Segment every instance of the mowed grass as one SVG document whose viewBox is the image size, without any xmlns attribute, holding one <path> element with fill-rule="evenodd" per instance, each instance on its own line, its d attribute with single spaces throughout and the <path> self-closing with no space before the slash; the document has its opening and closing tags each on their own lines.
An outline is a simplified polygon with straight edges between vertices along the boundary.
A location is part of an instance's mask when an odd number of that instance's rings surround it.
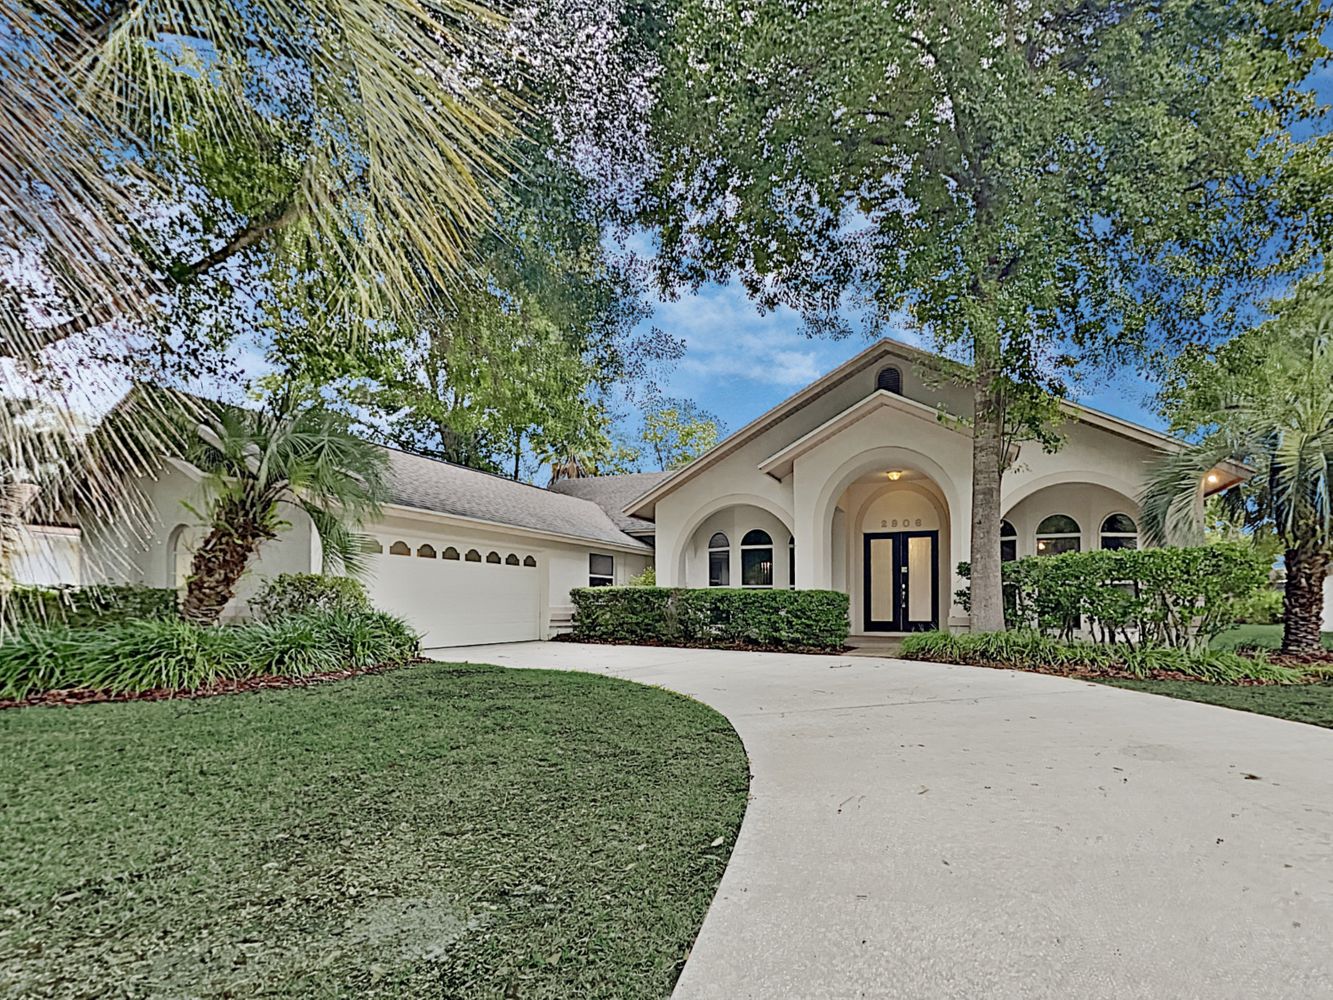
<svg viewBox="0 0 1333 1000">
<path fill-rule="evenodd" d="M 312 688 L 173 702 L 0 711 L 0 997 L 129 997 L 662 998 L 669 993 L 716 888 L 744 811 L 749 775 L 743 748 L 727 721 L 706 706 L 661 690 L 591 675 L 434 664 Z"/>
<path fill-rule="evenodd" d="M 1323 727 L 1333 728 L 1333 681 L 1300 685 L 1237 686 L 1196 682 L 1135 680 L 1111 680 L 1103 682 L 1116 686 L 1262 714 Z"/>
<path fill-rule="evenodd" d="M 1283 626 L 1279 624 L 1273 625 L 1238 625 L 1221 633 L 1209 643 L 1212 648 L 1222 650 L 1234 649 L 1238 646 L 1277 650 L 1281 646 Z M 1333 650 L 1333 632 L 1324 632 L 1321 637 L 1326 648 Z"/>
</svg>

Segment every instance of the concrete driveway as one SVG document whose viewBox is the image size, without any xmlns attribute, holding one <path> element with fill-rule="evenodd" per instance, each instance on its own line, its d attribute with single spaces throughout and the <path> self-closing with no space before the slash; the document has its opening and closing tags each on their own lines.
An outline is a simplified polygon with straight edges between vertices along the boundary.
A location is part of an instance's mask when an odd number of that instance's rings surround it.
<svg viewBox="0 0 1333 1000">
<path fill-rule="evenodd" d="M 676 991 L 676 998 L 968 998 L 1183 1000 L 1187 998 L 1333 998 L 1333 732 L 1228 710 L 1038 675 L 880 659 L 535 643 L 433 651 L 437 659 L 584 670 L 671 688 L 711 704 L 731 720 L 749 752 L 753 774 L 750 804 L 732 858 Z"/>
</svg>

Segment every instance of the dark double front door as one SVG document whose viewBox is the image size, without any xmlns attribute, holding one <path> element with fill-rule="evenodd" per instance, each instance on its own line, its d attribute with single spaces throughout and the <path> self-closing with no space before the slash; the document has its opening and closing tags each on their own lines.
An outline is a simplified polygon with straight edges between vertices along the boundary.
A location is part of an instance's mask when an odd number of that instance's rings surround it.
<svg viewBox="0 0 1333 1000">
<path fill-rule="evenodd" d="M 866 631 L 899 632 L 923 631 L 937 628 L 939 623 L 938 576 L 939 531 L 906 531 L 902 532 L 866 533 L 864 537 L 864 622 Z"/>
</svg>

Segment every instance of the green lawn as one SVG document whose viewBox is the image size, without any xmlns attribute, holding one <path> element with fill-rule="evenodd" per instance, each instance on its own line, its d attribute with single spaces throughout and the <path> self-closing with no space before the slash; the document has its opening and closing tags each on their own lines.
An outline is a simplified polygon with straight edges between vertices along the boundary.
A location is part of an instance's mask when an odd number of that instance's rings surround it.
<svg viewBox="0 0 1333 1000">
<path fill-rule="evenodd" d="M 724 869 L 746 802 L 748 771 L 742 745 L 724 718 L 699 703 L 656 689 L 590 675 L 437 664 L 311 688 L 179 702 L 135 703 L 0 711 L 0 997 L 210 997 L 661 998 L 668 994 Z"/>
<path fill-rule="evenodd" d="M 1263 714 L 1333 729 L 1333 681 L 1306 685 L 1237 686 L 1199 682 L 1134 680 L 1108 680 L 1110 685 Z"/>
<path fill-rule="evenodd" d="M 1280 648 L 1283 628 L 1279 625 L 1239 625 L 1227 630 L 1214 638 L 1210 644 L 1212 648 L 1226 650 L 1233 649 L 1238 646 L 1253 646 L 1276 650 Z M 1323 641 L 1326 648 L 1333 649 L 1333 633 L 1323 633 Z"/>
</svg>

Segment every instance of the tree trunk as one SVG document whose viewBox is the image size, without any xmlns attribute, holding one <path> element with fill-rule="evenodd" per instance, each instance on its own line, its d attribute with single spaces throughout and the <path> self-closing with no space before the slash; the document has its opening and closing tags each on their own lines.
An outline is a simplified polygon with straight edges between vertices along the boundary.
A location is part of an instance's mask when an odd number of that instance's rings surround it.
<svg viewBox="0 0 1333 1000">
<path fill-rule="evenodd" d="M 1318 653 L 1321 649 L 1321 629 L 1325 579 L 1328 573 L 1330 561 L 1329 553 L 1314 547 L 1299 547 L 1286 550 L 1285 559 L 1287 577 L 1284 604 L 1284 629 L 1281 649 L 1283 653 L 1300 655 Z"/>
<path fill-rule="evenodd" d="M 181 605 L 181 615 L 186 621 L 207 626 L 216 624 L 225 608 L 234 596 L 236 586 L 262 542 L 274 538 L 275 534 L 232 506 L 221 509 L 215 514 L 213 528 L 193 557 L 185 596 Z"/>
<path fill-rule="evenodd" d="M 999 357 L 994 345 L 984 345 L 979 337 L 974 355 L 975 374 L 974 397 L 972 494 L 971 501 L 971 631 L 976 632 L 1003 631 L 1005 627 L 999 537 L 1001 515 L 1000 500 L 1001 478 L 1004 459 L 1003 410 L 999 381 Z"/>
</svg>

